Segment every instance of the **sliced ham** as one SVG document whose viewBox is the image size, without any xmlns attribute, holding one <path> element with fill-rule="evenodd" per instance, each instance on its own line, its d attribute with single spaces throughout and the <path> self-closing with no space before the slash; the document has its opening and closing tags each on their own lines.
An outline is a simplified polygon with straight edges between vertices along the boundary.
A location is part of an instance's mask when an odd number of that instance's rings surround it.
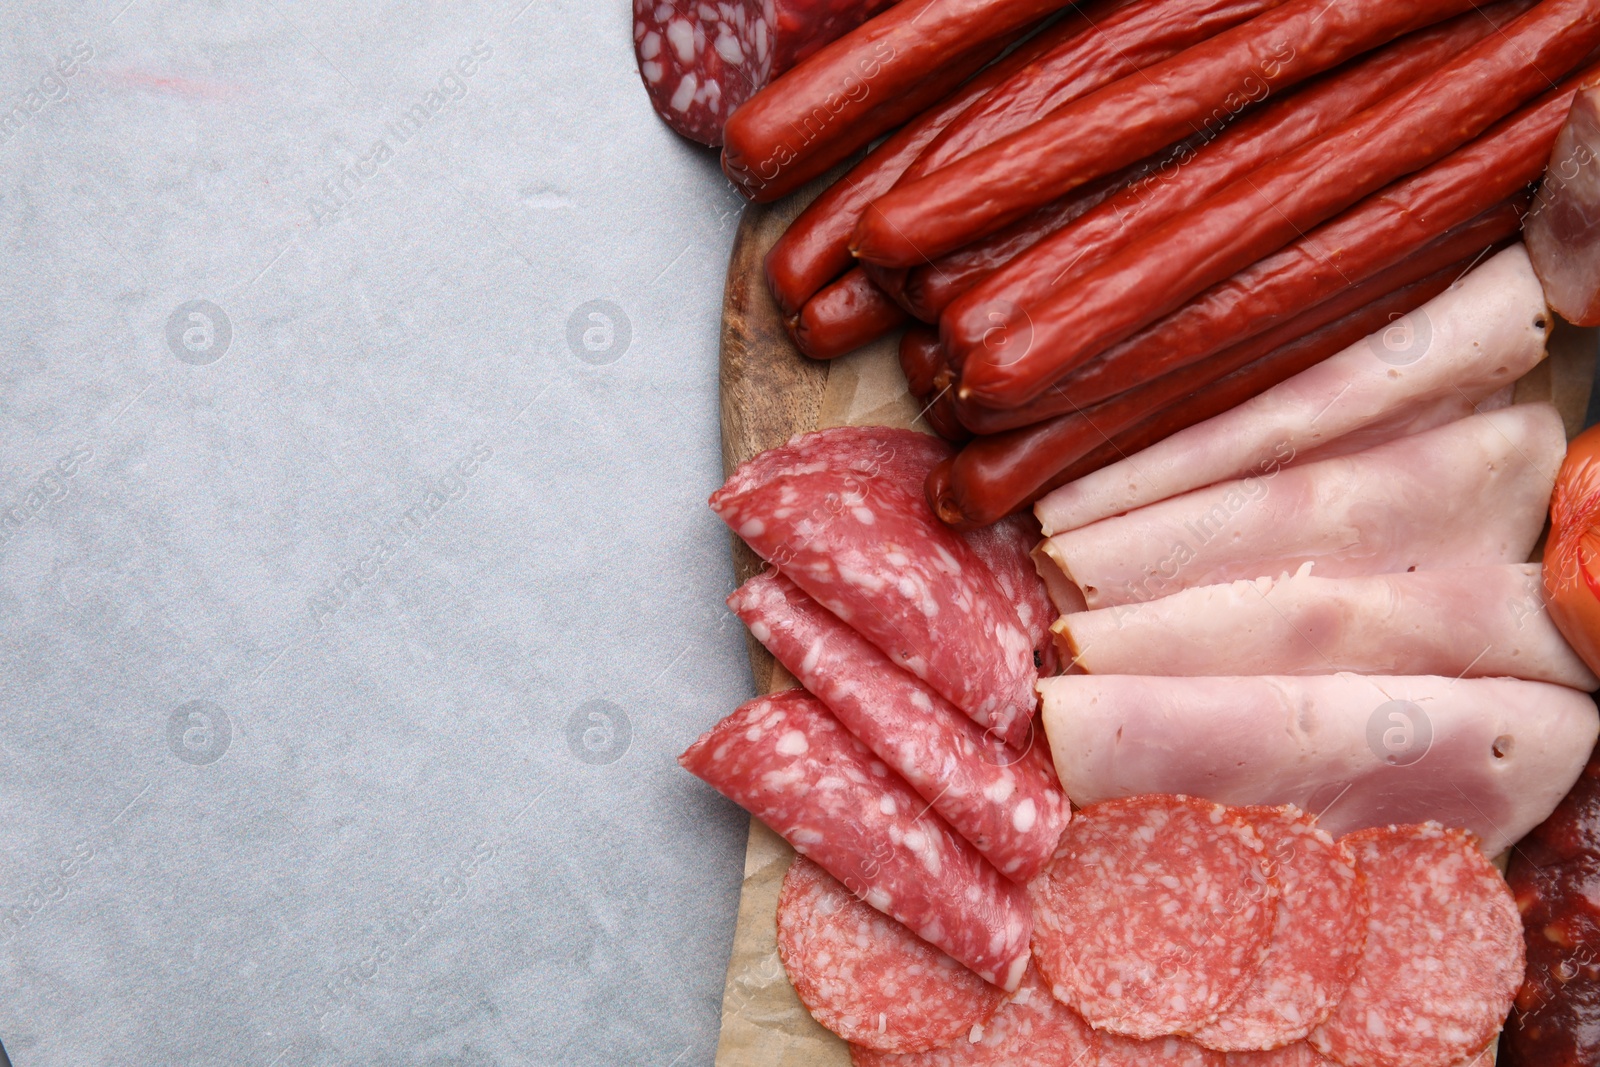
<svg viewBox="0 0 1600 1067">
<path fill-rule="evenodd" d="M 1046 729 L 1060 778 L 1076 805 L 1149 793 L 1186 793 L 1233 805 L 1295 805 L 1319 817 L 1321 826 L 1335 836 L 1366 827 L 1434 820 L 1477 833 L 1490 856 L 1506 848 L 1546 818 L 1579 776 L 1600 731 L 1595 702 L 1584 692 L 1541 682 L 1420 676 L 1339 675 L 1182 678 L 1118 675 L 1068 675 L 1040 682 Z"/>
<path fill-rule="evenodd" d="M 1151 601 L 1189 588 L 1291 573 L 1311 561 L 1320 575 L 1329 578 L 1525 562 L 1541 531 L 1555 475 L 1566 449 L 1562 418 L 1550 404 L 1528 404 L 1482 414 L 1351 455 L 1284 469 L 1271 468 L 1241 480 L 1215 485 L 1051 537 L 1041 550 L 1080 591 L 1089 609 Z"/>
<path fill-rule="evenodd" d="M 1524 678 L 1593 691 L 1600 682 L 1566 642 L 1546 610 L 1539 564 L 1502 565 L 1348 578 L 1320 578 L 1307 568 L 1293 576 L 1193 588 L 1152 602 L 1065 615 L 1054 625 L 1065 657 L 1090 674 L 1218 675 L 1362 673 Z"/>
<path fill-rule="evenodd" d="M 1544 357 L 1548 318 L 1543 294 L 1524 248 L 1519 244 L 1496 255 L 1442 294 L 1393 325 L 1237 407 L 1059 489 L 1040 500 L 1035 510 L 1048 536 L 1285 461 L 1283 457 L 1306 454 L 1342 436 L 1446 396 L 1481 401 L 1520 377 Z"/>
</svg>

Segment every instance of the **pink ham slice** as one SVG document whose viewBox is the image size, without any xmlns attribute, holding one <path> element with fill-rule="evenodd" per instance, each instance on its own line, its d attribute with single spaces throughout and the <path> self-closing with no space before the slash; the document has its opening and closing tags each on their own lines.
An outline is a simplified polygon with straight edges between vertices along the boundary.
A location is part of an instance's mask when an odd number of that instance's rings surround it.
<svg viewBox="0 0 1600 1067">
<path fill-rule="evenodd" d="M 1153 792 L 1183 792 L 1234 805 L 1295 805 L 1319 817 L 1319 825 L 1335 835 L 1366 827 L 1434 820 L 1474 831 L 1491 855 L 1507 847 L 1545 819 L 1579 776 L 1600 731 L 1595 702 L 1585 693 L 1547 683 L 1502 679 L 1338 675 L 1182 678 L 1117 675 L 1070 675 L 1041 681 L 1045 723 L 1058 773 L 1076 805 Z"/>
<path fill-rule="evenodd" d="M 1550 404 L 1528 404 L 1480 415 L 1357 453 L 1216 485 L 1051 537 L 1041 550 L 1080 591 L 1089 609 L 1151 601 L 1189 588 L 1292 573 L 1308 562 L 1328 578 L 1524 562 L 1537 540 L 1566 442 L 1561 417 Z"/>
<path fill-rule="evenodd" d="M 1510 676 L 1593 690 L 1600 682 L 1565 641 L 1546 610 L 1539 564 L 1505 565 L 1346 578 L 1323 578 L 1310 573 L 1189 589 L 1155 601 L 1065 615 L 1054 624 L 1065 657 L 1090 674 L 1217 675 L 1356 673 L 1487 677 Z"/>
<path fill-rule="evenodd" d="M 890 659 L 781 575 L 771 571 L 746 581 L 727 601 L 754 636 L 865 745 L 899 774 L 955 829 L 1011 880 L 1026 885 L 1048 861 L 1071 814 L 1041 736 L 1025 753 L 993 738 L 919 680 L 897 667 Z"/>
<path fill-rule="evenodd" d="M 679 759 L 685 768 L 751 813 L 865 901 L 989 981 L 1010 991 L 1018 988 L 1030 957 L 1031 918 L 1024 890 L 1005 879 L 926 805 L 920 796 L 862 745 L 813 696 L 797 689 L 747 702 L 695 742 Z"/>
<path fill-rule="evenodd" d="M 1156 445 L 1057 490 L 1040 500 L 1034 509 L 1047 535 L 1063 532 L 1219 482 L 1284 463 L 1372 423 L 1382 423 L 1404 409 L 1422 410 L 1444 396 L 1478 402 L 1513 382 L 1544 357 L 1548 318 L 1543 293 L 1524 248 L 1519 244 L 1496 255 L 1450 289 L 1382 333 L 1361 342 L 1230 411 L 1174 435 Z"/>
<path fill-rule="evenodd" d="M 634 42 L 641 77 L 655 109 L 671 128 L 691 140 L 709 146 L 721 146 L 724 121 L 739 104 L 806 57 L 897 2 L 893 0 L 634 0 Z"/>
</svg>

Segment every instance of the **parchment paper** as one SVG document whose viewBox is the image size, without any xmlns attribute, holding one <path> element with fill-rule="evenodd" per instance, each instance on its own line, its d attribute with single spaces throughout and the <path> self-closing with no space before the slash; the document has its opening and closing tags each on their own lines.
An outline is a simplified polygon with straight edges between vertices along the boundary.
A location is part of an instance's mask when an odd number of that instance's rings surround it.
<svg viewBox="0 0 1600 1067">
<path fill-rule="evenodd" d="M 849 1067 L 848 1045 L 812 1019 L 786 979 L 776 947 L 775 913 L 780 886 L 795 853 L 788 844 L 752 817 L 737 924 L 724 990 L 722 1027 L 715 1067 Z M 898 336 L 876 343 L 835 362 L 831 367 L 817 428 L 838 425 L 886 425 L 928 429 L 897 365 Z M 1553 401 L 1561 412 L 1570 439 L 1582 429 L 1596 367 L 1598 331 L 1576 328 L 1558 321 L 1549 345 L 1550 357 L 1517 383 L 1515 402 Z M 765 693 L 794 686 L 796 681 L 779 667 L 758 687 Z"/>
</svg>

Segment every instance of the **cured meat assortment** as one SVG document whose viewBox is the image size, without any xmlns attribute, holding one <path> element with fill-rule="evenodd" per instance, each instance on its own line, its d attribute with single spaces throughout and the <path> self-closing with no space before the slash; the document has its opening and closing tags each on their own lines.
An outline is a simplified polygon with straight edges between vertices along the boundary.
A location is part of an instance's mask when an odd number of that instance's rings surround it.
<svg viewBox="0 0 1600 1067">
<path fill-rule="evenodd" d="M 1001 1006 L 1005 994 L 860 900 L 818 865 L 800 856 L 785 875 L 777 912 L 778 948 L 784 966 L 802 1002 L 823 1025 L 862 1047 L 889 1053 L 919 1052 L 945 1045 L 987 1021 Z"/>
<path fill-rule="evenodd" d="M 837 468 L 785 474 L 748 490 L 718 490 L 710 506 L 756 553 L 790 577 L 805 592 L 887 654 L 894 663 L 923 680 L 984 727 L 1020 749 L 1027 746 L 1035 705 L 1033 643 L 991 572 L 956 534 L 930 519 L 926 503 L 888 480 Z"/>
<path fill-rule="evenodd" d="M 1365 878 L 1369 900 L 1366 940 L 1353 982 L 1329 1019 L 1310 1036 L 1313 1047 L 1348 1067 L 1418 1067 L 1459 1062 L 1480 1052 L 1498 1033 L 1522 980 L 1524 960 L 1520 917 L 1509 887 L 1469 835 L 1433 824 L 1363 830 L 1345 839 Z M 1396 990 L 1425 991 L 1425 996 L 1396 995 Z"/>
<path fill-rule="evenodd" d="M 943 698 L 905 671 L 778 573 L 771 572 L 752 578 L 728 602 L 758 640 L 812 693 L 825 703 L 851 732 L 916 790 L 927 804 L 1011 880 L 1025 885 L 1051 857 L 1061 830 L 1069 818 L 1068 806 L 1042 742 L 1021 753 L 988 735 Z"/>
<path fill-rule="evenodd" d="M 633 38 L 641 76 L 656 112 L 678 133 L 701 144 L 720 147 L 725 120 L 745 100 L 800 61 L 891 5 L 893 0 L 641 0 L 634 0 Z"/>
<path fill-rule="evenodd" d="M 923 800 L 851 735 L 816 699 L 798 689 L 747 703 L 698 740 L 679 758 L 684 767 L 756 816 L 877 910 L 889 915 L 990 982 L 1012 990 L 1019 984 L 1029 957 L 1030 914 L 1022 890 L 1005 879 L 941 819 L 927 811 Z"/>
<path fill-rule="evenodd" d="M 1198 1029 L 1239 998 L 1261 966 L 1273 931 L 1279 888 L 1267 865 L 1264 844 L 1248 821 L 1212 803 L 1184 797 L 1148 796 L 1104 803 L 1082 811 L 1063 834 L 1054 863 L 1028 890 L 1034 909 L 1036 962 L 1057 999 L 1076 1009 L 1095 1028 L 1145 1040 Z"/>
<path fill-rule="evenodd" d="M 812 1017 L 848 1042 L 855 1066 L 1477 1067 L 1591 1063 L 1600 1053 L 1598 817 L 1600 564 L 1594 561 L 1596 431 L 1567 446 L 1580 403 L 1528 400 L 1566 372 L 1532 376 L 1560 328 L 1553 310 L 1590 322 L 1600 301 L 1589 207 L 1600 126 L 1600 0 L 1087 0 L 918 0 L 918 4 L 736 3 L 636 5 L 634 41 L 657 109 L 685 134 L 722 147 L 723 173 L 753 202 L 826 185 L 770 250 L 763 271 L 799 358 L 834 359 L 903 328 L 898 362 L 929 433 L 851 426 L 802 434 L 739 465 L 710 507 L 769 567 L 728 598 L 751 634 L 803 688 L 746 703 L 693 744 L 681 762 L 796 847 L 776 916 L 783 968 Z M 1513 848 L 1510 889 L 1489 858 Z"/>
</svg>

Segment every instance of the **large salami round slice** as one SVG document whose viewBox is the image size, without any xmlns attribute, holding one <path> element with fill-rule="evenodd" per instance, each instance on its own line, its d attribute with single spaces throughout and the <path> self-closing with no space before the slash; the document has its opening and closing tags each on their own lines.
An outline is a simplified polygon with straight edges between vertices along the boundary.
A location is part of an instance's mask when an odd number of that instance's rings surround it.
<svg viewBox="0 0 1600 1067">
<path fill-rule="evenodd" d="M 1099 803 L 1083 809 L 1066 827 L 1051 865 L 1028 889 L 1034 912 L 1034 958 L 1056 997 L 1079 1011 L 1095 1028 L 1141 1040 L 1191 1031 L 1212 1020 L 1247 988 L 1266 952 L 1275 920 L 1278 891 L 1260 837 L 1245 820 L 1216 804 L 1185 796 L 1147 795 Z"/>
<path fill-rule="evenodd" d="M 801 60 L 893 4 L 897 0 L 634 0 L 634 39 L 641 77 L 655 110 L 678 133 L 704 145 L 721 146 L 724 121 L 739 104 Z"/>
<path fill-rule="evenodd" d="M 990 1018 L 1000 1007 L 1006 994 L 858 898 L 817 864 L 798 856 L 784 879 L 777 912 L 778 951 L 792 986 L 816 1020 L 846 1040 L 884 1052 L 917 1052 L 948 1044 Z"/>
<path fill-rule="evenodd" d="M 1098 1038 L 1077 1014 L 1054 999 L 1035 969 L 1029 968 L 1020 987 L 990 1021 L 943 1047 L 919 1054 L 903 1055 L 882 1054 L 857 1043 L 851 1047 L 853 1067 L 1097 1067 Z"/>
<path fill-rule="evenodd" d="M 1348 1067 L 1431 1067 L 1471 1060 L 1500 1030 L 1524 975 L 1524 948 L 1519 914 L 1511 891 L 1469 833 L 1429 824 L 1361 830 L 1343 837 L 1365 879 L 1370 902 L 1366 943 L 1352 983 L 1331 1017 L 1309 1038 L 1318 1050 Z"/>
<path fill-rule="evenodd" d="M 1269 1050 L 1301 1041 L 1329 1016 L 1351 982 L 1366 935 L 1366 895 L 1349 851 L 1315 825 L 1315 819 L 1294 807 L 1234 808 L 1261 836 L 1280 889 L 1276 920 L 1266 957 L 1246 991 L 1213 1022 L 1191 1033 L 1199 1043 L 1224 1051 Z"/>
</svg>

